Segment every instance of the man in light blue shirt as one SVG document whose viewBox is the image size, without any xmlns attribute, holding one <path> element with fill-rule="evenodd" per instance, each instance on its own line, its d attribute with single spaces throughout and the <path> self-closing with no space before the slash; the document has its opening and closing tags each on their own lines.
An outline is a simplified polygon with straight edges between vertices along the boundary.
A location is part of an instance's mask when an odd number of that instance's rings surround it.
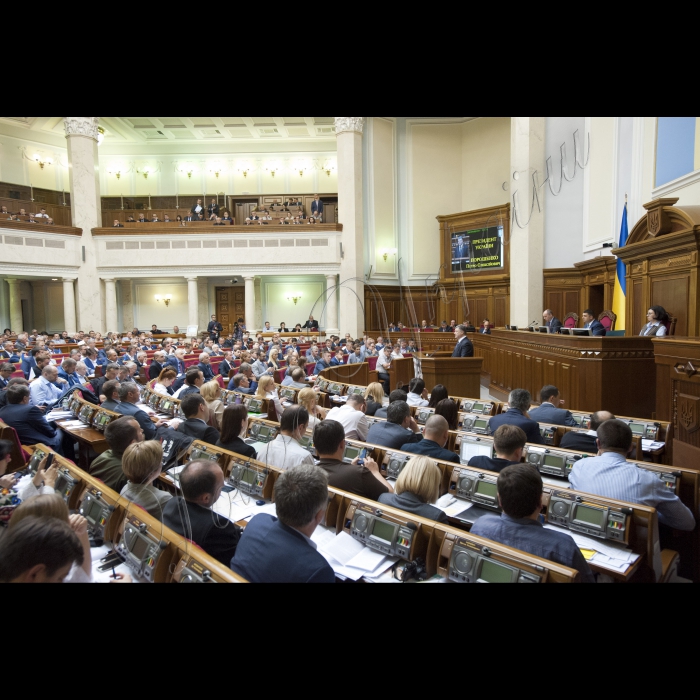
<svg viewBox="0 0 700 700">
<path fill-rule="evenodd" d="M 58 369 L 54 366 L 50 365 L 45 367 L 40 378 L 31 383 L 30 389 L 31 397 L 30 401 L 33 406 L 39 407 L 45 405 L 50 406 L 54 404 L 62 394 L 62 390 L 56 386 L 57 382 L 63 385 L 67 385 L 66 380 L 58 378 Z"/>
<path fill-rule="evenodd" d="M 597 433 L 600 457 L 578 461 L 568 478 L 574 490 L 655 508 L 658 512 L 659 522 L 671 528 L 683 531 L 692 531 L 695 527 L 695 519 L 692 513 L 680 500 L 655 474 L 643 470 L 626 461 L 633 448 L 633 435 L 629 425 L 618 420 L 610 420 L 600 426 Z"/>
<path fill-rule="evenodd" d="M 354 349 L 349 358 L 348 364 L 360 364 L 366 362 L 365 354 L 363 353 L 359 344 L 354 346 Z"/>
</svg>

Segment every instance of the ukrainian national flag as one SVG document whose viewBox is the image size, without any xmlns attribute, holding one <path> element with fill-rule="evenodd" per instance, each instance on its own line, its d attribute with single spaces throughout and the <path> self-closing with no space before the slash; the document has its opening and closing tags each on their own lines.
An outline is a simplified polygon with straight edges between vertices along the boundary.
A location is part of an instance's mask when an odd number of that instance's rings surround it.
<svg viewBox="0 0 700 700">
<path fill-rule="evenodd" d="M 617 317 L 616 330 L 626 330 L 626 296 L 627 292 L 626 265 L 622 259 L 618 258 L 616 280 L 613 303 L 613 312 Z M 625 203 L 619 244 L 619 248 L 625 247 L 627 243 L 629 235 L 627 202 Z"/>
</svg>

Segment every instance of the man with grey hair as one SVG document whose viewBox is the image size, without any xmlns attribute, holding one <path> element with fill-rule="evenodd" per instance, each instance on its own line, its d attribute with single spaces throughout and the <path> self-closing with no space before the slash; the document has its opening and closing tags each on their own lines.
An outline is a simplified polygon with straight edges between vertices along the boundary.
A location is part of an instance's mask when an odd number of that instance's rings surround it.
<svg viewBox="0 0 700 700">
<path fill-rule="evenodd" d="M 65 359 L 61 365 L 61 369 L 57 371 L 59 377 L 67 382 L 69 386 L 81 385 L 80 377 L 76 373 L 77 361 L 70 359 Z M 82 363 L 87 368 L 87 366 Z"/>
<path fill-rule="evenodd" d="M 275 485 L 274 496 L 277 512 L 277 518 L 264 514 L 258 515 L 252 519 L 243 533 L 230 568 L 251 583 L 306 583 L 329 584 L 336 582 L 334 572 L 323 556 L 318 553 L 316 545 L 311 538 L 318 526 L 325 519 L 328 502 L 328 478 L 324 470 L 314 465 L 303 465 L 289 470 L 280 476 Z"/>
<path fill-rule="evenodd" d="M 114 411 L 121 414 L 132 417 L 138 422 L 144 434 L 146 440 L 153 440 L 156 436 L 156 426 L 151 420 L 148 414 L 137 405 L 140 401 L 140 391 L 137 385 L 131 382 L 126 382 L 121 385 L 119 391 L 120 402 Z"/>
<path fill-rule="evenodd" d="M 506 412 L 494 417 L 490 419 L 490 430 L 492 434 L 503 425 L 513 425 L 522 429 L 526 433 L 528 443 L 540 445 L 546 444 L 540 432 L 540 428 L 538 423 L 530 418 L 528 412 L 530 408 L 532 400 L 531 394 L 527 391 L 522 389 L 517 389 L 512 391 L 509 397 L 509 408 Z"/>
<path fill-rule="evenodd" d="M 208 382 L 214 379 L 214 373 L 211 364 L 211 356 L 208 352 L 203 352 L 199 357 L 199 362 L 198 369 L 202 372 L 204 383 Z"/>
<path fill-rule="evenodd" d="M 557 318 L 555 317 L 553 311 L 550 309 L 546 309 L 543 314 L 544 326 L 548 328 L 550 333 L 556 334 L 560 333 L 563 326 L 562 322 Z"/>
<path fill-rule="evenodd" d="M 152 363 L 149 368 L 148 374 L 149 380 L 153 380 L 158 379 L 165 366 L 167 359 L 167 354 L 163 351 L 159 351 L 154 354 Z"/>
</svg>

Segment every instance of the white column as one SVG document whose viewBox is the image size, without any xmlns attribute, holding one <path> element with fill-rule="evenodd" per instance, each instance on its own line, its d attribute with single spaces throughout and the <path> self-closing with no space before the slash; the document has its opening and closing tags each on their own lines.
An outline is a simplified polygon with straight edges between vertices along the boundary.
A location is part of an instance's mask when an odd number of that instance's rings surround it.
<svg viewBox="0 0 700 700">
<path fill-rule="evenodd" d="M 105 279 L 105 303 L 107 332 L 112 332 L 121 333 L 128 329 L 122 329 L 118 328 L 118 309 L 116 289 L 116 283 L 115 279 Z"/>
<path fill-rule="evenodd" d="M 64 125 L 66 134 L 70 184 L 72 219 L 74 226 L 83 230 L 81 242 L 82 249 L 80 273 L 78 279 L 78 323 L 86 332 L 90 330 L 103 331 L 104 327 L 100 302 L 100 280 L 97 273 L 96 246 L 91 230 L 102 226 L 100 189 L 99 180 L 98 131 L 99 117 L 64 117 Z"/>
<path fill-rule="evenodd" d="M 74 284 L 74 278 L 63 278 L 63 292 L 64 314 L 64 329 L 71 335 L 75 333 L 79 330 L 77 327 Z"/>
<path fill-rule="evenodd" d="M 188 326 L 199 326 L 199 300 L 198 277 L 187 277 L 188 287 L 188 306 L 189 310 L 188 317 Z M 201 330 L 206 330 L 206 328 Z"/>
<path fill-rule="evenodd" d="M 28 329 L 23 329 L 23 318 L 21 302 L 20 281 L 16 279 L 6 279 L 9 286 L 10 325 L 11 329 L 14 333 L 19 334 Z"/>
<path fill-rule="evenodd" d="M 364 303 L 364 238 L 363 215 L 363 158 L 362 147 L 365 117 L 335 117 L 337 138 L 338 170 L 339 222 L 343 225 L 342 243 L 344 256 L 340 262 L 340 324 L 343 333 L 349 332 L 355 337 L 360 337 L 365 325 L 362 303 Z"/>
<path fill-rule="evenodd" d="M 245 287 L 245 319 L 246 327 L 251 333 L 254 329 L 255 321 L 255 277 L 244 277 Z"/>
<path fill-rule="evenodd" d="M 339 335 L 338 320 L 338 306 L 337 299 L 338 291 L 337 286 L 339 278 L 335 275 L 326 275 L 327 285 L 326 325 L 326 335 Z"/>
<path fill-rule="evenodd" d="M 261 331 L 264 326 L 263 312 L 262 301 L 262 279 L 258 276 L 255 280 L 255 307 L 254 328 Z"/>
<path fill-rule="evenodd" d="M 544 190 L 540 186 L 546 178 L 545 157 L 545 117 L 513 117 L 511 124 L 511 191 L 513 195 L 512 205 L 514 209 L 511 225 L 511 303 L 510 324 L 524 327 L 536 320 L 542 321 L 544 290 L 543 272 L 544 266 L 544 231 L 545 227 Z M 538 177 L 532 178 L 536 171 Z"/>
</svg>

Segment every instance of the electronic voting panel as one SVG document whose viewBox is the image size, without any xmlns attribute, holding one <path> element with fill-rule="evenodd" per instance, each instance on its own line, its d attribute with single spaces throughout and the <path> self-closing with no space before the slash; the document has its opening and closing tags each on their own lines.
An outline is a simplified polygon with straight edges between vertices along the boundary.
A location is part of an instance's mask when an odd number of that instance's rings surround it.
<svg viewBox="0 0 700 700">
<path fill-rule="evenodd" d="M 460 405 L 460 411 L 468 414 L 472 414 L 482 416 L 492 416 L 495 406 L 495 404 L 487 402 L 483 402 L 472 400 L 463 400 Z"/>
<path fill-rule="evenodd" d="M 552 476 L 563 479 L 567 479 L 577 462 L 587 457 L 586 455 L 577 455 L 567 452 L 547 449 L 528 445 L 527 452 L 526 463 L 536 467 L 541 474 Z"/>
<path fill-rule="evenodd" d="M 436 410 L 432 408 L 418 408 L 415 415 L 415 419 L 418 425 L 425 425 L 430 418 L 434 415 Z"/>
<path fill-rule="evenodd" d="M 557 431 L 557 426 L 552 426 L 540 425 L 540 434 L 546 445 L 554 446 Z"/>
<path fill-rule="evenodd" d="M 172 583 L 185 584 L 195 584 L 218 583 L 213 577 L 211 571 L 207 569 L 199 562 L 192 558 L 183 558 L 176 567 L 172 579 Z"/>
<path fill-rule="evenodd" d="M 105 536 L 105 530 L 115 509 L 103 499 L 103 493 L 94 487 L 89 487 L 84 494 L 79 509 L 79 513 L 87 520 L 90 539 L 96 543 L 100 543 L 104 542 Z"/>
<path fill-rule="evenodd" d="M 624 420 L 624 422 L 628 424 L 635 438 L 641 438 L 645 440 L 658 441 L 661 426 L 657 423 L 645 422 L 629 420 Z"/>
<path fill-rule="evenodd" d="M 287 387 L 283 387 L 279 389 L 279 396 L 280 400 L 285 400 L 293 403 L 297 403 L 298 390 L 291 388 Z"/>
<path fill-rule="evenodd" d="M 168 546 L 167 542 L 161 541 L 160 537 L 150 531 L 147 525 L 134 516 L 128 516 L 124 524 L 124 532 L 117 548 L 118 553 L 137 576 L 151 583 L 155 582 L 155 573 L 162 553 Z"/>
<path fill-rule="evenodd" d="M 78 420 L 84 424 L 88 426 L 92 426 L 92 420 L 93 414 L 97 411 L 97 407 L 88 403 L 84 403 L 81 408 L 78 415 Z"/>
<path fill-rule="evenodd" d="M 355 395 L 364 397 L 367 391 L 367 387 L 357 386 L 352 386 L 348 388 L 347 395 L 350 396 Z"/>
<path fill-rule="evenodd" d="M 470 461 L 476 457 L 482 457 L 494 458 L 494 443 L 493 438 L 483 437 L 478 437 L 467 435 L 462 435 L 457 437 L 460 442 L 460 461 L 463 466 L 468 466 Z"/>
<path fill-rule="evenodd" d="M 509 564 L 504 561 L 505 556 L 496 558 L 490 549 L 479 545 L 465 538 L 448 535 L 442 545 L 441 559 L 449 562 L 448 573 L 449 580 L 456 583 L 525 584 L 538 584 L 543 582 L 543 576 L 539 573 L 535 573 L 533 568 L 515 560 L 508 559 Z"/>
<path fill-rule="evenodd" d="M 569 491 L 553 491 L 550 495 L 550 499 L 547 511 L 547 521 L 552 524 L 595 538 L 627 544 L 629 540 L 630 526 L 630 519 L 633 514 L 633 510 L 628 508 L 612 508 L 605 504 L 596 502 L 580 495 Z"/>
<path fill-rule="evenodd" d="M 92 424 L 95 430 L 104 433 L 105 429 L 112 421 L 114 417 L 108 413 L 102 410 L 97 410 L 94 415 L 92 420 Z"/>
<path fill-rule="evenodd" d="M 644 463 L 636 463 L 635 466 L 640 469 L 656 476 L 661 480 L 666 488 L 677 495 L 680 495 L 680 488 L 682 480 L 682 472 L 661 471 L 654 469 L 648 469 L 649 465 Z"/>
<path fill-rule="evenodd" d="M 37 474 L 40 465 L 43 460 L 49 453 L 39 448 L 35 448 L 35 450 L 27 466 L 27 470 L 33 475 Z"/>
<path fill-rule="evenodd" d="M 188 463 L 196 461 L 209 461 L 214 462 L 222 466 L 223 453 L 219 451 L 214 447 L 205 443 L 195 442 L 190 448 L 187 458 Z"/>
<path fill-rule="evenodd" d="M 417 537 L 421 526 L 417 524 L 386 513 L 379 509 L 353 501 L 349 507 L 346 514 L 344 529 L 354 539 L 374 550 L 391 557 L 397 557 L 410 561 L 414 559 L 414 551 Z"/>
<path fill-rule="evenodd" d="M 460 417 L 460 429 L 466 432 L 481 435 L 491 435 L 490 422 L 490 417 L 471 414 L 465 414 Z"/>
<path fill-rule="evenodd" d="M 396 454 L 396 453 L 387 452 L 383 461 L 383 470 L 387 479 L 397 480 L 408 463 L 415 455 Z"/>
<path fill-rule="evenodd" d="M 242 493 L 258 498 L 263 498 L 269 475 L 269 470 L 242 457 L 234 456 L 229 465 L 229 475 L 227 479 L 228 485 Z"/>
<path fill-rule="evenodd" d="M 497 493 L 497 474 L 486 474 L 473 469 L 456 467 L 450 481 L 450 494 L 459 499 L 467 501 L 486 509 L 500 512 L 500 508 Z"/>
<path fill-rule="evenodd" d="M 81 479 L 76 477 L 68 468 L 63 467 L 59 467 L 54 488 L 56 494 L 60 495 L 67 504 L 70 504 L 70 501 L 77 487 L 82 483 Z"/>
<path fill-rule="evenodd" d="M 272 424 L 267 424 L 259 422 L 251 422 L 249 425 L 248 438 L 245 442 L 250 445 L 257 443 L 262 443 L 266 444 L 275 440 L 279 432 L 279 428 Z"/>
</svg>

